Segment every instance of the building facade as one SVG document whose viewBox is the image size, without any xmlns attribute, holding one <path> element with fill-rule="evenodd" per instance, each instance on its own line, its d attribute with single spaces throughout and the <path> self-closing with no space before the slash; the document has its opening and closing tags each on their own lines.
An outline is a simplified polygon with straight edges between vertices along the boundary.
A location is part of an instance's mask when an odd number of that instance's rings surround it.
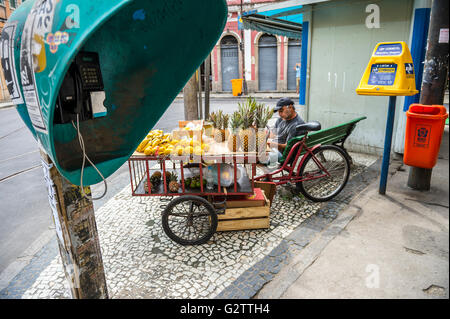
<svg viewBox="0 0 450 319">
<path fill-rule="evenodd" d="M 228 20 L 220 39 L 215 46 L 211 54 L 212 92 L 232 92 L 231 79 L 245 79 L 249 93 L 256 92 L 279 92 L 296 91 L 296 75 L 295 64 L 300 63 L 301 41 L 296 39 L 292 39 L 282 36 L 275 36 L 252 30 L 240 30 L 238 26 L 238 20 L 241 9 L 241 1 L 243 11 L 248 11 L 259 6 L 277 2 L 273 0 L 228 0 Z"/>
<path fill-rule="evenodd" d="M 26 0 L 0 0 L 0 34 L 2 30 L 8 19 L 12 13 L 21 3 Z M 9 100 L 9 94 L 4 77 L 2 68 L 0 68 L 0 101 Z"/>
</svg>

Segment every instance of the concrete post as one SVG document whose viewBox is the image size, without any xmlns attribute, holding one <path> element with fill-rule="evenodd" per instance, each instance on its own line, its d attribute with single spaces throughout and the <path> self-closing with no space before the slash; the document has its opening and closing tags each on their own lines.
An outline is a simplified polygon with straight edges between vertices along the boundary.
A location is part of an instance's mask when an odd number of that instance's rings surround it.
<svg viewBox="0 0 450 319">
<path fill-rule="evenodd" d="M 195 71 L 191 78 L 186 85 L 183 92 L 184 102 L 185 121 L 195 120 L 199 120 L 198 107 L 198 101 L 197 90 L 198 90 L 196 78 L 196 74 Z"/>
</svg>

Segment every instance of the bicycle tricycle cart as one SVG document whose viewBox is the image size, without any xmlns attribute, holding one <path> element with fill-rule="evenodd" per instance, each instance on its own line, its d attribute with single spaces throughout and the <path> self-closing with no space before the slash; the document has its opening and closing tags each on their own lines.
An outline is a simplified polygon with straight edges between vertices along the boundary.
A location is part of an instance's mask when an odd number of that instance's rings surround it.
<svg viewBox="0 0 450 319">
<path fill-rule="evenodd" d="M 320 124 L 315 121 L 298 126 L 298 130 L 306 131 L 304 137 L 291 148 L 288 156 L 281 166 L 271 170 L 258 162 L 262 155 L 255 152 L 214 154 L 209 153 L 198 156 L 192 154 L 181 156 L 148 156 L 136 153 L 128 160 L 131 182 L 132 196 L 160 196 L 162 201 L 167 201 L 162 214 L 163 229 L 169 238 L 182 245 L 196 245 L 206 243 L 216 231 L 218 223 L 218 214 L 223 214 L 227 207 L 227 201 L 237 196 L 250 195 L 254 194 L 255 182 L 260 181 L 271 182 L 276 185 L 295 183 L 302 194 L 309 199 L 315 201 L 327 201 L 339 194 L 347 183 L 350 172 L 350 163 L 347 153 L 340 147 L 333 145 L 318 145 L 310 148 L 305 144 L 309 131 L 320 131 Z M 257 165 L 265 173 L 256 177 Z"/>
</svg>

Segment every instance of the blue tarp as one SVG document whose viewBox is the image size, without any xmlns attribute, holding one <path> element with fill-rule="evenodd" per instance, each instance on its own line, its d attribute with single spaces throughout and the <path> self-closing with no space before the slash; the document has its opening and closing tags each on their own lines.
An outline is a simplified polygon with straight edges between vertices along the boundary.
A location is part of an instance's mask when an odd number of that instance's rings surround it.
<svg viewBox="0 0 450 319">
<path fill-rule="evenodd" d="M 282 14 L 283 12 L 287 12 L 296 9 L 300 9 L 304 6 L 299 5 L 299 6 L 290 7 L 281 9 L 266 11 L 258 12 L 259 14 L 271 17 L 275 15 Z M 284 20 L 296 23 L 302 24 L 303 22 L 303 14 L 299 13 L 301 14 L 297 14 L 285 16 L 277 16 L 278 19 Z"/>
<path fill-rule="evenodd" d="M 264 10 L 265 6 L 249 11 L 243 13 L 242 22 L 242 26 L 246 29 L 250 29 L 260 31 L 271 34 L 286 36 L 290 38 L 294 38 L 301 39 L 301 34 L 303 19 L 303 15 L 297 12 L 302 8 L 301 4 L 296 6 L 293 6 L 271 10 Z"/>
</svg>

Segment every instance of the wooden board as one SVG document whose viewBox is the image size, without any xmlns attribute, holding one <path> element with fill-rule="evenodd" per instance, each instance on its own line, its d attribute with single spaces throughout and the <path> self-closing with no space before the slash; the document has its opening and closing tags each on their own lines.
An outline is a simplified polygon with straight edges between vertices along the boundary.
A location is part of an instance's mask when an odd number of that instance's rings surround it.
<svg viewBox="0 0 450 319">
<path fill-rule="evenodd" d="M 232 231 L 237 230 L 260 229 L 266 229 L 270 227 L 270 221 L 269 217 L 265 217 L 267 218 L 248 219 L 236 220 L 229 220 L 219 221 L 217 229 L 217 231 Z"/>
<path fill-rule="evenodd" d="M 266 198 L 266 206 L 254 207 L 229 208 L 227 208 L 224 214 L 218 214 L 218 220 L 245 219 L 251 218 L 266 217 L 270 216 L 270 203 Z"/>
<path fill-rule="evenodd" d="M 218 214 L 218 224 L 217 231 L 231 231 L 236 230 L 259 229 L 266 229 L 270 227 L 270 202 L 266 199 L 266 205 L 261 207 L 254 207 L 236 208 L 226 209 L 225 214 Z"/>
</svg>

